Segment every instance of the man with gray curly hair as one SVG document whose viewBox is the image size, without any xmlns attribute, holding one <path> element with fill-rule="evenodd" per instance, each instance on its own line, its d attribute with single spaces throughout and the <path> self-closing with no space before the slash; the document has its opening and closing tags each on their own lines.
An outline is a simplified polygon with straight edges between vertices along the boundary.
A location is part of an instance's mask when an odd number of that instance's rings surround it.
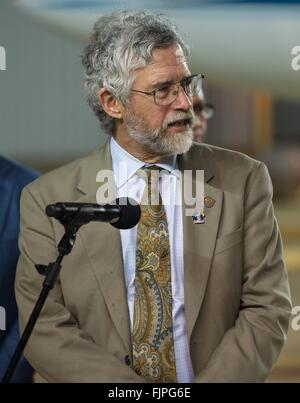
<svg viewBox="0 0 300 403">
<path fill-rule="evenodd" d="M 114 196 L 130 196 L 141 204 L 141 219 L 136 227 L 119 231 L 103 223 L 91 223 L 81 228 L 72 253 L 65 259 L 59 279 L 48 299 L 26 349 L 25 355 L 39 374 L 51 382 L 258 382 L 266 378 L 280 351 L 286 336 L 291 308 L 287 277 L 282 257 L 281 241 L 272 206 L 272 187 L 266 167 L 261 163 L 239 153 L 203 144 L 192 144 L 193 98 L 199 91 L 203 78 L 202 74 L 191 74 L 188 64 L 188 48 L 175 27 L 163 16 L 140 11 L 119 11 L 99 17 L 83 55 L 87 100 L 109 137 L 106 144 L 89 155 L 43 176 L 23 190 L 21 206 L 20 258 L 17 271 L 16 288 L 21 327 L 25 326 L 42 282 L 33 265 L 55 260 L 57 243 L 63 233 L 62 225 L 44 215 L 46 204 L 62 200 L 85 203 L 103 203 L 99 183 L 104 184 L 103 173 L 112 171 Z M 192 217 L 185 213 L 188 206 L 181 184 L 181 174 L 187 172 L 204 172 L 204 208 Z M 194 175 L 191 181 L 193 190 L 197 187 L 198 176 Z"/>
<path fill-rule="evenodd" d="M 173 73 L 176 82 L 178 77 L 187 79 L 181 85 L 186 92 L 189 87 L 201 85 L 201 75 L 191 76 L 186 61 L 188 53 L 188 48 L 174 26 L 166 19 L 158 15 L 154 16 L 145 12 L 136 13 L 128 12 L 116 12 L 98 20 L 95 24 L 93 33 L 83 55 L 83 63 L 85 70 L 85 86 L 87 93 L 87 101 L 99 119 L 102 127 L 106 133 L 113 136 L 120 145 L 125 145 L 134 147 L 138 153 L 148 153 L 150 158 L 160 158 L 161 156 L 188 151 L 192 143 L 192 135 L 191 124 L 193 117 L 193 111 L 186 93 L 184 105 L 176 106 L 172 112 L 166 106 L 177 104 L 181 96 L 175 100 L 175 95 L 179 88 L 175 86 L 167 89 L 163 86 L 175 80 L 163 80 L 174 61 Z M 149 104 L 152 100 L 156 106 L 150 115 L 144 116 L 145 110 L 149 111 Z M 164 71 L 158 72 L 158 68 L 165 63 Z M 159 81 L 155 78 L 159 74 Z M 151 89 L 148 93 L 144 89 Z M 142 149 L 137 151 L 137 146 Z"/>
</svg>

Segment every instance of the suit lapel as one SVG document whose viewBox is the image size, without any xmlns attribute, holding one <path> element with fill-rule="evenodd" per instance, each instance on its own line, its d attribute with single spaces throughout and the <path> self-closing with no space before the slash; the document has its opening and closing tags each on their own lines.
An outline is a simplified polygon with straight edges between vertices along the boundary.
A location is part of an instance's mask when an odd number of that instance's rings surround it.
<svg viewBox="0 0 300 403">
<path fill-rule="evenodd" d="M 130 324 L 124 275 L 123 263 L 121 249 L 120 231 L 108 224 L 94 222 L 84 226 L 80 230 L 78 234 L 83 244 L 87 255 L 91 263 L 92 269 L 113 321 L 127 349 L 131 349 L 130 332 Z M 83 194 L 77 202 L 85 202 L 96 203 L 96 193 L 102 183 L 96 182 L 96 175 L 101 170 L 112 170 L 112 165 L 109 147 L 107 142 L 102 149 L 95 151 L 82 167 L 78 188 Z M 102 204 L 101 199 L 98 203 Z"/>
<path fill-rule="evenodd" d="M 199 159 L 199 152 L 197 152 L 193 159 L 193 150 L 189 153 L 179 157 L 179 167 L 182 172 L 187 169 L 191 170 L 204 170 L 204 196 L 208 196 L 215 200 L 214 206 L 210 208 L 204 207 L 206 216 L 204 224 L 194 224 L 191 216 L 186 216 L 184 210 L 190 206 L 186 206 L 183 199 L 183 224 L 184 246 L 184 277 L 185 303 L 186 323 L 189 340 L 194 326 L 199 313 L 204 296 L 208 279 L 218 231 L 223 199 L 223 192 L 212 184 L 207 183 L 213 179 L 214 175 L 209 166 L 209 162 L 204 159 L 203 152 L 203 147 L 195 147 L 198 151 L 202 150 Z M 196 189 L 196 179 L 193 174 L 193 188 Z"/>
</svg>

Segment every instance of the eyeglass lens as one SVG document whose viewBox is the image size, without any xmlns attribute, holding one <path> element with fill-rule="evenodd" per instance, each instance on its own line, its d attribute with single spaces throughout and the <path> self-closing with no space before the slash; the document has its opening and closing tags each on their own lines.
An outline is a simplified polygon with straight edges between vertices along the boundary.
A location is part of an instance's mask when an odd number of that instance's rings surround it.
<svg viewBox="0 0 300 403">
<path fill-rule="evenodd" d="M 191 97 L 197 94 L 202 84 L 202 79 L 200 75 L 198 75 L 193 77 L 189 77 L 183 80 L 179 83 L 167 85 L 160 88 L 155 92 L 155 101 L 157 105 L 166 105 L 170 104 L 175 100 L 178 95 L 179 91 L 179 86 L 181 85 L 185 92 L 187 96 Z"/>
</svg>

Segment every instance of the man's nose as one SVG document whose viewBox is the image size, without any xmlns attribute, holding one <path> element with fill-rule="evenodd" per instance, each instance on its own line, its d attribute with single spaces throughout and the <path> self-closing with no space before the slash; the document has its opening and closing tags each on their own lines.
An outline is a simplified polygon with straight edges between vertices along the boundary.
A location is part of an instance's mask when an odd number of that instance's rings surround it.
<svg viewBox="0 0 300 403">
<path fill-rule="evenodd" d="M 180 85 L 178 90 L 178 94 L 175 100 L 172 105 L 174 109 L 179 109 L 184 110 L 186 111 L 191 109 L 192 107 L 192 101 L 191 97 L 188 96 L 181 85 Z"/>
</svg>

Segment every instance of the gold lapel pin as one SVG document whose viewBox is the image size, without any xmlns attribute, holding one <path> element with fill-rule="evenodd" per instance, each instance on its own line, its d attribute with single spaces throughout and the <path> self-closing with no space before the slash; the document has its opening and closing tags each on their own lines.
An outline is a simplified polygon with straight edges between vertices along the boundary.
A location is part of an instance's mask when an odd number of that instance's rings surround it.
<svg viewBox="0 0 300 403">
<path fill-rule="evenodd" d="M 204 203 L 205 207 L 210 208 L 212 208 L 214 206 L 215 202 L 215 201 L 212 197 L 208 196 L 207 195 L 204 199 Z"/>
</svg>

